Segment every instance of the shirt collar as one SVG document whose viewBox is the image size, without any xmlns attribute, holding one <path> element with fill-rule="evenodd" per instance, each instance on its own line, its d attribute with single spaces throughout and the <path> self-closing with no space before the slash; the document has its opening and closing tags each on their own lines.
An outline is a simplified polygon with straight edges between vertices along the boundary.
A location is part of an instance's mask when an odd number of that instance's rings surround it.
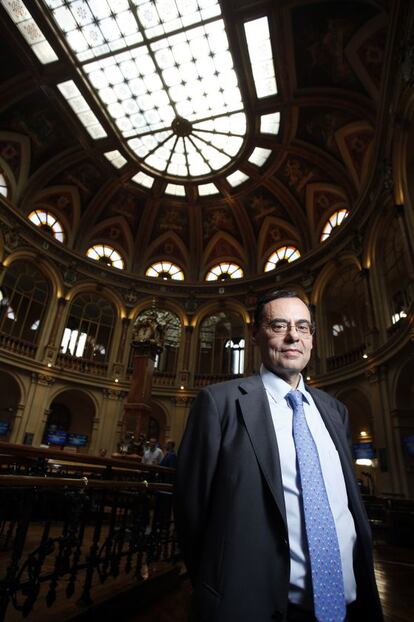
<svg viewBox="0 0 414 622">
<path fill-rule="evenodd" d="M 280 402 L 284 401 L 288 392 L 292 390 L 292 387 L 287 382 L 277 375 L 269 370 L 262 364 L 260 370 L 260 374 L 265 388 L 272 396 L 276 402 Z M 302 374 L 301 373 L 297 388 L 302 394 L 305 400 L 309 403 L 309 395 L 305 387 L 305 386 Z"/>
</svg>

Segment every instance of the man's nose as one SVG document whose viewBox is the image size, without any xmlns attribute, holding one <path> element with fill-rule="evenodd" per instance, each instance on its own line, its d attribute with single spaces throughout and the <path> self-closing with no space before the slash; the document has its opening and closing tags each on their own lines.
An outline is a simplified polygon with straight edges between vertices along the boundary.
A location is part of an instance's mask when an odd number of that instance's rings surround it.
<svg viewBox="0 0 414 622">
<path fill-rule="evenodd" d="M 295 324 L 289 324 L 286 331 L 285 338 L 289 341 L 295 341 L 299 340 L 299 334 L 297 328 Z"/>
</svg>

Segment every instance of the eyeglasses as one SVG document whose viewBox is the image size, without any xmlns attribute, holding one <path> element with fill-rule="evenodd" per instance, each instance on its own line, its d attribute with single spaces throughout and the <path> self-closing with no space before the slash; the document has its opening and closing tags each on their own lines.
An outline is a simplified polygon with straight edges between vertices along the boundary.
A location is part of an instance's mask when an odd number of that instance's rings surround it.
<svg viewBox="0 0 414 622">
<path fill-rule="evenodd" d="M 292 323 L 285 321 L 276 319 L 271 321 L 267 325 L 271 330 L 274 334 L 284 335 L 288 333 L 294 327 L 298 334 L 305 338 L 307 338 L 314 334 L 315 330 L 315 327 L 313 323 L 305 320 Z"/>
</svg>

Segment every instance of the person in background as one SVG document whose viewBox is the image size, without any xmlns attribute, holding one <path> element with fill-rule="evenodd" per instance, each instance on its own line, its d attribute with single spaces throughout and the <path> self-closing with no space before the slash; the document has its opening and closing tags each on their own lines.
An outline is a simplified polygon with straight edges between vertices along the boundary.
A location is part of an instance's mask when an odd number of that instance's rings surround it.
<svg viewBox="0 0 414 622">
<path fill-rule="evenodd" d="M 176 467 L 177 460 L 177 456 L 175 450 L 175 443 L 173 440 L 169 439 L 166 444 L 166 451 L 164 456 L 161 462 L 160 461 L 160 466 L 172 468 Z"/>
<path fill-rule="evenodd" d="M 149 439 L 149 446 L 145 449 L 142 460 L 142 464 L 153 465 L 159 465 L 161 462 L 164 456 L 163 452 L 159 446 L 158 448 L 158 443 L 157 439 L 153 437 Z"/>
</svg>

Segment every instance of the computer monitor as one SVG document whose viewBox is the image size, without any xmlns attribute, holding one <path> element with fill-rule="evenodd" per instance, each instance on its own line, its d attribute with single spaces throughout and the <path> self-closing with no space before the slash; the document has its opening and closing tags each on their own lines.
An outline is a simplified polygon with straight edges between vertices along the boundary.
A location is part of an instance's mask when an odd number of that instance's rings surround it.
<svg viewBox="0 0 414 622">
<path fill-rule="evenodd" d="M 363 459 L 374 459 L 376 456 L 375 449 L 372 443 L 353 443 L 353 451 L 354 459 L 358 460 Z"/>
<path fill-rule="evenodd" d="M 414 456 L 414 435 L 408 435 L 404 437 L 403 438 L 403 443 L 406 453 L 410 456 Z"/>
<path fill-rule="evenodd" d="M 46 440 L 49 445 L 55 445 L 62 446 L 66 445 L 68 436 L 67 432 L 58 430 L 53 431 L 49 432 L 48 433 L 46 437 Z"/>
<path fill-rule="evenodd" d="M 88 443 L 88 437 L 87 435 L 79 434 L 75 434 L 71 433 L 73 434 L 68 434 L 67 443 L 65 443 L 69 446 L 74 447 L 85 447 Z"/>
<path fill-rule="evenodd" d="M 0 421 L 0 437 L 6 436 L 9 434 L 10 430 L 10 423 L 7 421 Z"/>
</svg>

